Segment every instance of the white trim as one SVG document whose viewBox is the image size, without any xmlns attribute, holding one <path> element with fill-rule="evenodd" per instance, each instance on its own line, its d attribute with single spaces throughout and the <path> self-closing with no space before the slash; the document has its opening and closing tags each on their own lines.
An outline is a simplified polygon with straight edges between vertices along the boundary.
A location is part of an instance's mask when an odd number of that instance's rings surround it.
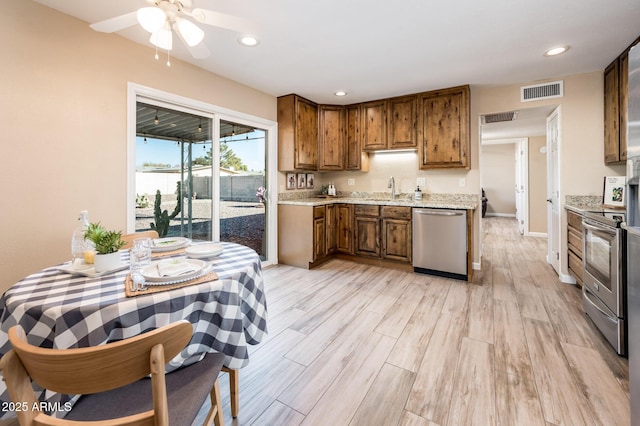
<svg viewBox="0 0 640 426">
<path fill-rule="evenodd" d="M 481 263 L 479 262 L 472 262 L 472 266 L 473 270 L 481 270 Z"/>
<path fill-rule="evenodd" d="M 516 218 L 516 215 L 511 213 L 491 213 L 487 212 L 485 216 L 486 217 L 503 217 Z"/>
<path fill-rule="evenodd" d="M 272 201 L 269 194 L 277 194 L 277 122 L 215 105 L 133 83 L 128 81 L 127 88 L 127 212 L 127 226 L 128 232 L 135 232 L 135 153 L 136 131 L 136 103 L 141 98 L 148 102 L 156 104 L 168 104 L 171 108 L 178 109 L 196 110 L 204 116 L 213 118 L 213 140 L 218 140 L 220 132 L 219 125 L 219 119 L 246 124 L 266 130 L 267 156 L 267 170 L 266 181 L 268 198 L 267 207 L 267 232 L 268 244 L 267 261 L 263 262 L 264 266 L 278 263 L 277 252 L 278 243 L 277 238 L 277 200 Z M 214 185 L 213 200 L 219 199 L 219 185 Z M 219 144 L 214 144 L 213 157 L 219 159 Z M 213 209 L 213 220 L 219 222 L 219 209 Z M 214 239 L 219 239 L 219 227 L 214 226 Z M 219 180 L 219 170 L 214 167 L 213 178 Z"/>
<path fill-rule="evenodd" d="M 506 138 L 502 139 L 482 139 L 481 142 L 482 145 L 493 145 L 504 144 L 517 143 L 523 141 L 528 141 L 528 138 Z"/>
<path fill-rule="evenodd" d="M 516 170 L 516 183 L 519 179 L 518 174 L 522 177 L 522 186 L 521 190 L 524 195 L 520 197 L 522 214 L 521 220 L 523 221 L 522 226 L 518 223 L 518 228 L 523 230 L 523 236 L 527 236 L 529 232 L 529 215 L 530 205 L 529 201 L 530 197 L 529 188 L 529 138 L 523 138 L 515 144 L 516 155 L 518 155 L 518 151 L 522 151 L 520 161 L 515 164 L 520 164 L 521 170 Z M 519 205 L 518 200 L 518 196 L 516 193 L 516 207 Z M 518 216 L 516 211 L 516 218 Z"/>
<path fill-rule="evenodd" d="M 561 106 L 557 106 L 553 111 L 546 119 L 547 135 L 547 140 L 546 144 L 547 150 L 547 198 L 553 200 L 551 176 L 554 172 L 551 167 L 552 161 L 552 151 L 550 145 L 549 124 L 554 117 L 557 116 L 557 159 L 556 163 L 557 171 L 557 203 L 559 204 L 563 197 L 563 192 L 561 182 L 560 164 L 562 164 L 562 142 L 561 119 Z M 556 230 L 558 247 L 556 247 L 558 255 L 557 264 L 557 274 L 562 274 L 564 263 L 564 256 L 560 256 L 563 238 L 562 227 L 562 212 L 558 205 L 558 226 Z M 552 243 L 554 229 L 552 228 L 553 222 L 553 205 L 548 203 L 547 210 L 547 231 L 548 235 L 547 260 L 553 267 L 554 263 L 551 258 L 553 251 Z"/>
<path fill-rule="evenodd" d="M 559 273 L 559 279 L 562 283 L 571 284 L 576 284 L 576 281 L 574 277 L 568 274 Z"/>
<path fill-rule="evenodd" d="M 539 238 L 545 238 L 549 235 L 547 233 L 537 232 L 529 232 L 527 235 L 527 236 Z"/>
</svg>

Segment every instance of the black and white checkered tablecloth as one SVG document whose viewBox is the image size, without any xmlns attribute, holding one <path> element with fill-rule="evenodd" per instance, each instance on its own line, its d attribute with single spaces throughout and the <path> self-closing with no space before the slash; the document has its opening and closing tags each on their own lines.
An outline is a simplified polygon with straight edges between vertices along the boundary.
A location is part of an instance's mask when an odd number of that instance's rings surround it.
<svg viewBox="0 0 640 426">
<path fill-rule="evenodd" d="M 184 319 L 190 320 L 194 329 L 194 335 L 188 346 L 169 363 L 168 371 L 198 361 L 205 352 L 220 352 L 225 354 L 225 366 L 234 369 L 242 368 L 249 363 L 247 346 L 259 343 L 267 332 L 267 310 L 260 259 L 253 249 L 233 243 L 223 243 L 223 254 L 207 260 L 220 278 L 215 281 L 188 286 L 173 290 L 127 298 L 124 291 L 124 283 L 128 270 L 95 278 L 67 274 L 51 267 L 29 276 L 12 286 L 0 299 L 0 356 L 12 349 L 6 334 L 11 326 L 19 323 L 24 329 L 30 343 L 38 346 L 59 349 L 93 346 L 138 335 L 145 331 Z M 0 380 L 0 403 L 10 402 L 4 383 Z M 48 401 L 63 401 L 67 398 L 51 395 L 42 396 Z M 128 263 L 128 252 L 122 251 L 122 261 Z M 16 416 L 2 410 L 0 418 Z"/>
</svg>

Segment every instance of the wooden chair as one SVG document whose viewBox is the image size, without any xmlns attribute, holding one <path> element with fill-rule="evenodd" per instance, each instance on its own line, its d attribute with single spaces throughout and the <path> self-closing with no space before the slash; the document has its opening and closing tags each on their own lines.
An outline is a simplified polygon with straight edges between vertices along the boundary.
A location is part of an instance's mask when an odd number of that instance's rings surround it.
<svg viewBox="0 0 640 426">
<path fill-rule="evenodd" d="M 221 370 L 229 374 L 230 400 L 231 409 L 232 417 L 237 418 L 239 414 L 239 371 L 225 367 Z"/>
<path fill-rule="evenodd" d="M 121 249 L 130 249 L 133 245 L 133 240 L 137 238 L 142 238 L 147 237 L 153 239 L 159 238 L 158 232 L 154 230 L 150 230 L 148 231 L 144 231 L 128 234 L 122 235 L 121 239 L 127 243 Z"/>
<path fill-rule="evenodd" d="M 30 408 L 38 402 L 32 388 L 31 380 L 46 389 L 65 394 L 83 394 L 64 419 L 56 419 L 42 412 L 29 410 L 16 412 L 20 425 L 79 425 L 89 421 L 105 421 L 100 425 L 191 425 L 208 395 L 211 399 L 211 408 L 204 423 L 210 425 L 213 419 L 218 426 L 223 426 L 219 388 L 217 377 L 221 370 L 224 356 L 218 353 L 210 353 L 201 361 L 165 375 L 164 369 L 165 361 L 173 358 L 188 344 L 193 332 L 192 325 L 186 321 L 179 321 L 132 338 L 100 346 L 60 350 L 37 347 L 29 344 L 21 325 L 13 326 L 9 331 L 9 339 L 13 347 L 0 361 L 0 366 L 11 400 Z"/>
</svg>

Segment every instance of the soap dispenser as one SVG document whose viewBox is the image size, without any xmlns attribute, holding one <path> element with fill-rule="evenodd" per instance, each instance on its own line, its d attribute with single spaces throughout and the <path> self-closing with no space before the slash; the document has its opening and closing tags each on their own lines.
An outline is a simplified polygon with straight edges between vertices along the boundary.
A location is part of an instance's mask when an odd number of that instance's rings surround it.
<svg viewBox="0 0 640 426">
<path fill-rule="evenodd" d="M 415 201 L 419 201 L 422 200 L 422 192 L 419 187 L 418 185 L 414 193 L 414 199 Z"/>
</svg>

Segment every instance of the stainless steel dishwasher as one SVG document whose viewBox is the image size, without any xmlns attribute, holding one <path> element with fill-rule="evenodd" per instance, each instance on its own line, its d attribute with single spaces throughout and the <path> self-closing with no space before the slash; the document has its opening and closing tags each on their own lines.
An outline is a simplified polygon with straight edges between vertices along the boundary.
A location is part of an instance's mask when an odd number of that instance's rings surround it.
<svg viewBox="0 0 640 426">
<path fill-rule="evenodd" d="M 431 274 L 458 279 L 467 280 L 467 210 L 434 209 L 422 208 L 413 208 L 413 232 L 412 236 L 413 244 L 413 266 L 415 272 Z"/>
</svg>

